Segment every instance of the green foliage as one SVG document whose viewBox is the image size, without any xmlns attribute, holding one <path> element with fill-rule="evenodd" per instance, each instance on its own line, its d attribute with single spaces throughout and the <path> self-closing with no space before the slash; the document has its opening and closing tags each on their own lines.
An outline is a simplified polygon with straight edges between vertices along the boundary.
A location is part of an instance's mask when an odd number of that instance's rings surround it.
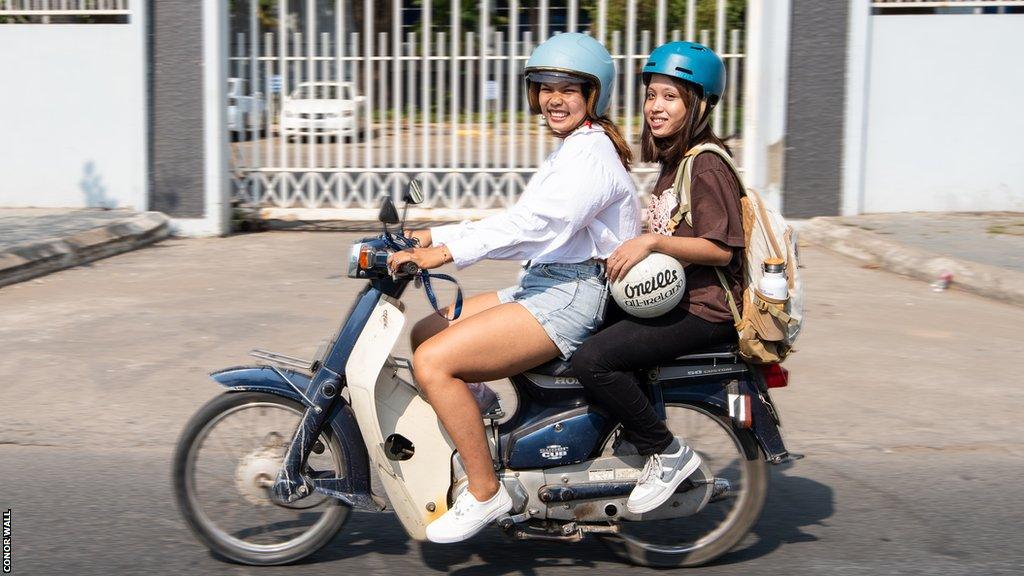
<svg viewBox="0 0 1024 576">
<path fill-rule="evenodd" d="M 667 0 L 667 30 L 679 29 L 685 34 L 688 0 Z M 696 0 L 696 30 L 707 29 L 714 31 L 716 19 L 717 0 Z M 607 28 L 609 32 L 616 30 L 626 31 L 627 0 L 609 0 L 607 10 Z M 638 30 L 654 30 L 657 18 L 657 2 L 653 0 L 638 0 L 636 10 Z M 726 11 L 726 30 L 743 29 L 745 25 L 746 0 L 734 0 L 728 3 Z M 588 11 L 592 21 L 597 21 L 598 4 L 596 0 L 581 1 L 581 8 Z"/>
<path fill-rule="evenodd" d="M 256 0 L 257 17 L 261 31 L 267 31 L 272 30 L 277 27 L 278 23 L 277 18 L 278 5 L 277 0 Z M 249 13 L 251 0 L 230 0 L 228 9 L 233 19 L 238 19 Z"/>
</svg>

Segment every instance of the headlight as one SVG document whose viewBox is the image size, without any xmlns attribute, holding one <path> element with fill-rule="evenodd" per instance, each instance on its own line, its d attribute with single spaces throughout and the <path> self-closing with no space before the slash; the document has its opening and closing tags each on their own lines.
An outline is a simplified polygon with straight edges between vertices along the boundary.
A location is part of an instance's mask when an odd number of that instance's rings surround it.
<svg viewBox="0 0 1024 576">
<path fill-rule="evenodd" d="M 351 250 L 349 263 L 348 276 L 352 278 L 368 278 L 367 273 L 375 268 L 378 272 L 385 268 L 388 255 L 387 250 L 378 250 L 366 244 L 355 244 Z"/>
<path fill-rule="evenodd" d="M 352 246 L 348 268 L 348 277 L 353 278 L 359 278 L 360 262 L 360 257 L 364 244 L 358 243 Z"/>
</svg>

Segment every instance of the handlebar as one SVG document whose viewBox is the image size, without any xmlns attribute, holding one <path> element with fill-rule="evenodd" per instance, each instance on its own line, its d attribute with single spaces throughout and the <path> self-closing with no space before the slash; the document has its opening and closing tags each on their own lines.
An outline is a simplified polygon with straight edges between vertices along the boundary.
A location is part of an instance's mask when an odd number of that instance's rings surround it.
<svg viewBox="0 0 1024 576">
<path fill-rule="evenodd" d="M 396 272 L 396 276 L 412 276 L 418 273 L 420 269 L 416 263 L 409 261 L 401 264 Z"/>
<path fill-rule="evenodd" d="M 390 254 L 416 245 L 413 241 L 404 237 L 395 238 L 386 231 L 381 236 L 364 240 L 354 245 L 351 254 L 349 264 L 349 277 L 375 280 L 390 277 L 395 280 L 419 276 L 425 293 L 435 311 L 450 320 L 457 319 L 461 313 L 463 300 L 462 290 L 455 279 L 445 274 L 433 274 L 420 268 L 416 263 L 411 261 L 403 262 L 393 274 L 388 269 L 387 261 Z M 431 285 L 431 279 L 451 282 L 456 285 L 456 297 L 451 309 L 452 315 L 449 319 L 437 305 L 437 300 Z M 398 284 L 404 287 L 404 283 Z"/>
</svg>

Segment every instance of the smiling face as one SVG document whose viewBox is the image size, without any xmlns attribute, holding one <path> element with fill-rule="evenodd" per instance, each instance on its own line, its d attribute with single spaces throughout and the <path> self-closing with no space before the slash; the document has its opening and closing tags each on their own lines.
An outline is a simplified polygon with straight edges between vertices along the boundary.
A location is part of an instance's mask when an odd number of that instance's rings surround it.
<svg viewBox="0 0 1024 576">
<path fill-rule="evenodd" d="M 559 82 L 557 83 L 542 83 L 539 88 L 538 97 L 541 113 L 545 118 L 550 129 L 560 135 L 565 135 L 571 132 L 586 120 L 586 100 L 583 93 L 583 84 L 571 82 Z"/>
<path fill-rule="evenodd" d="M 687 118 L 687 110 L 682 93 L 679 88 L 669 77 L 659 74 L 653 74 L 646 88 L 646 95 L 644 103 L 644 117 L 650 131 L 656 138 L 664 138 L 678 132 L 683 126 Z"/>
</svg>

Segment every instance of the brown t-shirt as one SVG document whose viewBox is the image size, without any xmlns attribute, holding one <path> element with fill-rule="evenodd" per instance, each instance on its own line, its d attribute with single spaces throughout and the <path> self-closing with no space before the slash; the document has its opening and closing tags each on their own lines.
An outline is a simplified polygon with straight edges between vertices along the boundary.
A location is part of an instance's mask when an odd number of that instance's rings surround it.
<svg viewBox="0 0 1024 576">
<path fill-rule="evenodd" d="M 691 173 L 691 210 L 692 228 L 682 219 L 672 236 L 703 238 L 720 242 L 733 250 L 732 261 L 722 269 L 738 305 L 742 307 L 742 262 L 744 242 L 741 204 L 741 185 L 726 162 L 714 153 L 701 153 L 695 158 Z M 686 291 L 679 305 L 692 314 L 710 322 L 734 321 L 723 289 L 713 266 L 690 264 L 686 266 Z M 677 166 L 665 165 L 652 193 L 658 195 L 665 193 L 674 194 L 673 186 Z"/>
</svg>

